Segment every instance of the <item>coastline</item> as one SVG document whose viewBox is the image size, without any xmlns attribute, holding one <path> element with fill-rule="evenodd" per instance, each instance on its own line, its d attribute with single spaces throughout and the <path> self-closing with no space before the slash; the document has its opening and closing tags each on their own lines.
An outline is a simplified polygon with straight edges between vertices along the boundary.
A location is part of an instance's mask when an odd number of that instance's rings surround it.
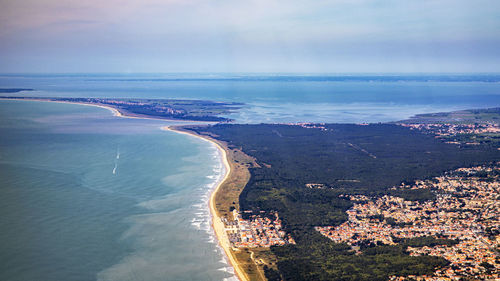
<svg viewBox="0 0 500 281">
<path fill-rule="evenodd" d="M 48 102 L 66 104 L 71 104 L 87 106 L 92 106 L 101 108 L 106 109 L 112 112 L 113 116 L 125 118 L 138 118 L 140 117 L 127 116 L 122 114 L 120 111 L 113 107 L 104 105 L 85 103 L 74 102 L 60 101 L 53 100 L 39 99 L 25 99 L 5 98 L 1 98 L 0 100 L 15 101 L 29 101 L 44 102 Z M 142 119 L 148 119 L 161 120 L 163 119 L 145 118 L 139 118 Z"/>
<path fill-rule="evenodd" d="M 235 275 L 240 281 L 249 281 L 243 270 L 233 255 L 229 239 L 226 234 L 224 225 L 215 207 L 215 200 L 217 193 L 230 176 L 231 170 L 231 166 L 230 166 L 226 151 L 219 143 L 209 138 L 185 131 L 179 130 L 171 126 L 166 126 L 161 128 L 167 131 L 171 131 L 192 136 L 214 144 L 218 150 L 222 158 L 226 170 L 223 178 L 218 182 L 216 186 L 211 192 L 209 200 L 209 207 L 212 218 L 212 226 L 220 246 L 224 251 L 225 255 L 228 259 L 229 263 L 233 267 Z"/>
<path fill-rule="evenodd" d="M 188 132 L 176 129 L 171 126 L 164 126 L 159 129 L 167 131 L 171 131 L 179 134 L 183 134 L 198 138 L 211 143 L 216 147 L 220 154 L 225 168 L 225 175 L 216 185 L 214 189 L 210 193 L 209 203 L 209 208 L 212 218 L 212 228 L 218 241 L 219 246 L 223 249 L 226 257 L 234 271 L 235 276 L 241 281 L 249 281 L 243 269 L 239 265 L 231 250 L 229 239 L 226 235 L 224 225 L 215 207 L 215 200 L 217 193 L 222 185 L 226 182 L 230 175 L 231 171 L 231 166 L 228 159 L 226 151 L 219 143 L 212 139 Z M 157 118 L 146 117 L 130 116 L 123 114 L 117 109 L 110 106 L 87 103 L 71 102 L 50 100 L 38 99 L 0 99 L 2 100 L 25 101 L 47 102 L 51 102 L 67 104 L 72 104 L 97 107 L 109 110 L 114 116 L 123 118 L 156 120 L 186 122 L 202 124 L 213 123 L 211 122 L 178 120 L 172 119 L 172 120 Z"/>
<path fill-rule="evenodd" d="M 17 101 L 30 101 L 45 102 L 49 102 L 67 104 L 71 104 L 97 107 L 109 110 L 113 113 L 113 116 L 124 118 L 137 119 L 155 120 L 164 121 L 172 121 L 185 123 L 208 124 L 214 124 L 218 122 L 208 121 L 187 120 L 170 118 L 158 118 L 139 115 L 128 113 L 123 113 L 118 109 L 110 105 L 108 105 L 93 103 L 78 102 L 62 101 L 46 99 L 28 98 L 6 98 L 0 97 L 0 101 L 2 100 Z"/>
</svg>

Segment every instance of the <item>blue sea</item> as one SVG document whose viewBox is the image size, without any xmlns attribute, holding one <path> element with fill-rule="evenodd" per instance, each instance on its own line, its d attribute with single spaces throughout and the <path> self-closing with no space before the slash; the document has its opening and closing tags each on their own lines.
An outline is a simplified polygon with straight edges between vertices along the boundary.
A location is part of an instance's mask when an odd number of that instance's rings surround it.
<svg viewBox="0 0 500 281">
<path fill-rule="evenodd" d="M 297 75 L 275 74 L 121 74 L 66 74 L 36 75 L 2 74 L 0 78 L 0 88 L 31 88 L 36 91 L 5 95 L 15 96 L 114 97 L 123 97 L 200 99 L 241 102 L 247 105 L 229 117 L 243 123 L 280 122 L 384 122 L 405 119 L 415 114 L 475 108 L 500 106 L 500 74 L 433 74 L 405 75 L 401 74 L 359 75 L 346 74 L 338 75 L 323 75 L 309 74 Z"/>
<path fill-rule="evenodd" d="M 193 137 L 160 130 L 161 127 L 172 123 L 149 120 L 118 118 L 105 109 L 79 105 L 25 101 L 0 101 L 0 233 L 0 280 L 221 280 L 234 278 L 210 227 L 210 215 L 208 209 L 208 195 L 224 172 L 217 149 L 208 142 Z"/>
<path fill-rule="evenodd" d="M 212 144 L 194 137 L 161 130 L 162 126 L 179 123 L 114 117 L 107 109 L 80 105 L 27 101 L 4 101 L 0 102 L 0 256 L 0 280 L 232 280 L 234 275 L 213 235 L 207 206 L 209 193 L 225 171 L 217 151 Z M 31 88 L 35 90 L 16 93 L 2 93 L 3 96 L 66 97 L 128 97 L 151 98 L 201 99 L 246 103 L 241 109 L 227 116 L 240 123 L 327 122 L 381 122 L 399 120 L 420 113 L 500 106 L 500 75 L 443 74 L 439 75 L 331 75 L 237 74 L 50 74 L 0 74 L 0 88 Z"/>
</svg>

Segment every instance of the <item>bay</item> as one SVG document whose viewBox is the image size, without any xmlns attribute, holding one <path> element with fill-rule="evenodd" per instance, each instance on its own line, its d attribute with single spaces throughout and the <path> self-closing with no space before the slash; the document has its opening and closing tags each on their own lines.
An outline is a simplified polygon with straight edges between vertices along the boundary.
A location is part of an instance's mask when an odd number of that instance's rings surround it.
<svg viewBox="0 0 500 281">
<path fill-rule="evenodd" d="M 175 73 L 168 74 L 152 73 L 148 74 L 0 74 L 0 88 L 31 88 L 36 91 L 2 95 L 17 96 L 61 97 L 115 97 L 193 99 L 203 99 L 217 101 L 242 102 L 246 104 L 242 109 L 228 116 L 240 123 L 253 123 L 322 122 L 345 123 L 384 122 L 405 119 L 415 114 L 500 106 L 500 75 L 496 74 L 295 74 L 282 74 L 278 73 L 260 74 L 207 73 L 203 74 Z"/>
</svg>

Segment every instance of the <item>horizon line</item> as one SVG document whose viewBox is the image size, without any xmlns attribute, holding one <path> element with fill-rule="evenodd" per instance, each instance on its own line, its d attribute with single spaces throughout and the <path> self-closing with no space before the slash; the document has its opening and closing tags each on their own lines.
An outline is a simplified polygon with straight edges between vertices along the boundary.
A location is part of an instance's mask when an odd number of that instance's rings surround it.
<svg viewBox="0 0 500 281">
<path fill-rule="evenodd" d="M 500 72 L 403 72 L 405 71 L 399 72 L 194 72 L 189 72 L 183 71 L 185 72 L 0 72 L 0 75 L 90 75 L 88 74 L 97 75 L 108 75 L 112 74 L 117 75 L 133 75 L 162 74 L 166 75 L 179 74 L 195 74 L 214 75 L 219 74 L 250 75 L 323 75 L 402 75 L 400 74 L 409 75 L 500 75 Z"/>
</svg>

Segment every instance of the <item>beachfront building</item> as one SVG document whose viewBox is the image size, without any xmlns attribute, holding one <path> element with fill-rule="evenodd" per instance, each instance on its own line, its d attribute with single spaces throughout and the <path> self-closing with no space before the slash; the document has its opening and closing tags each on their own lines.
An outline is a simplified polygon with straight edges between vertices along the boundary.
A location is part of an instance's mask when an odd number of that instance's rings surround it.
<svg viewBox="0 0 500 281">
<path fill-rule="evenodd" d="M 246 215 L 249 219 L 243 219 L 243 215 L 236 210 L 232 210 L 233 220 L 223 219 L 225 230 L 229 238 L 231 245 L 236 248 L 243 248 L 248 247 L 252 248 L 257 247 L 261 247 L 280 246 L 288 244 L 295 244 L 295 242 L 291 236 L 283 231 L 281 221 L 277 212 L 273 212 L 267 215 L 264 211 L 254 215 L 251 211 L 247 211 Z"/>
</svg>

